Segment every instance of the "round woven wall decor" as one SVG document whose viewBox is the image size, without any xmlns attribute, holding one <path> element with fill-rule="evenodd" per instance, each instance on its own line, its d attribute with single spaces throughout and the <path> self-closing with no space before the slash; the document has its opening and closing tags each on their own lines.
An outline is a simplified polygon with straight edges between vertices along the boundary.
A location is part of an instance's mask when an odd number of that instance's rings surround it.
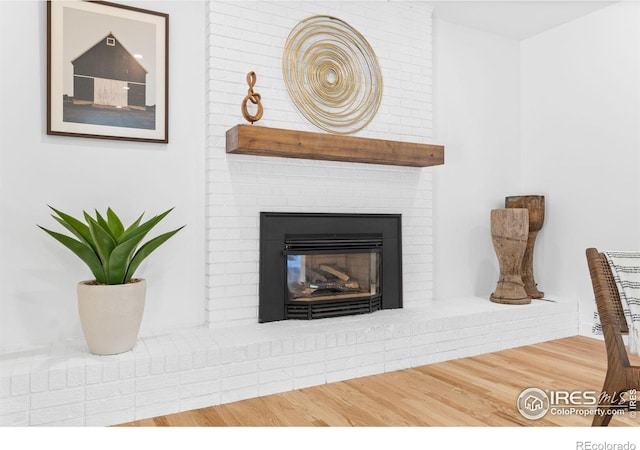
<svg viewBox="0 0 640 450">
<path fill-rule="evenodd" d="M 290 32 L 285 44 L 282 64 L 284 81 L 292 101 L 305 118 L 321 129 L 336 134 L 352 134 L 364 128 L 373 118 L 377 112 L 380 104 L 383 85 L 381 71 L 375 54 L 368 42 L 358 31 L 339 19 L 328 16 L 312 16 L 298 23 Z"/>
</svg>

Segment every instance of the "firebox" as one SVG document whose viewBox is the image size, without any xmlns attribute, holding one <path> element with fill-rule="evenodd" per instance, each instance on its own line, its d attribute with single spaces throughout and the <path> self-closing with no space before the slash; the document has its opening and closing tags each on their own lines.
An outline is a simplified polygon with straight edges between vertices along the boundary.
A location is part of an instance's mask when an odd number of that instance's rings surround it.
<svg viewBox="0 0 640 450">
<path fill-rule="evenodd" d="M 275 213 L 262 212 L 260 219 L 260 270 L 259 293 L 259 322 L 268 322 L 289 319 L 314 319 L 368 313 L 383 309 L 402 308 L 401 215 L 392 214 Z"/>
</svg>

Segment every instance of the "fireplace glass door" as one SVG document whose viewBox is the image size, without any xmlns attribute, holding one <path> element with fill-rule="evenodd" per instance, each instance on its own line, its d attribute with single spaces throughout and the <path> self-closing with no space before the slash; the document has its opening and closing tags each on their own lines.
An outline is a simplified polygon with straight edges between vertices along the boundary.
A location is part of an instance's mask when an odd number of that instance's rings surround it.
<svg viewBox="0 0 640 450">
<path fill-rule="evenodd" d="M 378 239 L 303 239 L 301 240 L 289 240 L 285 243 L 287 296 L 286 302 L 287 318 L 316 318 L 369 312 L 380 309 L 382 242 Z"/>
</svg>

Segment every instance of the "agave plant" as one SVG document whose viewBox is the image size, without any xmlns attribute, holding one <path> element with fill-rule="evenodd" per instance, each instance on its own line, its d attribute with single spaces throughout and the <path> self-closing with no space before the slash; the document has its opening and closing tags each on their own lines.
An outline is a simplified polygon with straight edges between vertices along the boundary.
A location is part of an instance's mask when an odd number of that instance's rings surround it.
<svg viewBox="0 0 640 450">
<path fill-rule="evenodd" d="M 88 266 L 95 277 L 97 283 L 112 285 L 128 283 L 143 260 L 184 226 L 158 236 L 139 246 L 149 231 L 174 209 L 172 208 L 142 223 L 143 214 L 126 229 L 117 214 L 109 207 L 106 212 L 106 218 L 96 210 L 95 218 L 84 212 L 84 222 L 49 206 L 56 213 L 51 216 L 74 235 L 78 239 L 38 226 L 74 253 Z"/>
</svg>

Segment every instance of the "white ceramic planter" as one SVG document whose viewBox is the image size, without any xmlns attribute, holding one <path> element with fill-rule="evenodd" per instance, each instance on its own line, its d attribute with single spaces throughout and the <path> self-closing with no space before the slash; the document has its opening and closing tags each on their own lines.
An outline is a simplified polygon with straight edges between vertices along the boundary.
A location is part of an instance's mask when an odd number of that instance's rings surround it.
<svg viewBox="0 0 640 450">
<path fill-rule="evenodd" d="M 83 281 L 78 284 L 78 307 L 81 324 L 85 339 L 91 353 L 99 355 L 111 355 L 125 352 L 131 350 L 136 342 L 144 310 L 146 290 L 146 281 L 142 279 L 136 279 L 129 283 L 121 285 L 97 285 L 90 281 Z"/>
</svg>

